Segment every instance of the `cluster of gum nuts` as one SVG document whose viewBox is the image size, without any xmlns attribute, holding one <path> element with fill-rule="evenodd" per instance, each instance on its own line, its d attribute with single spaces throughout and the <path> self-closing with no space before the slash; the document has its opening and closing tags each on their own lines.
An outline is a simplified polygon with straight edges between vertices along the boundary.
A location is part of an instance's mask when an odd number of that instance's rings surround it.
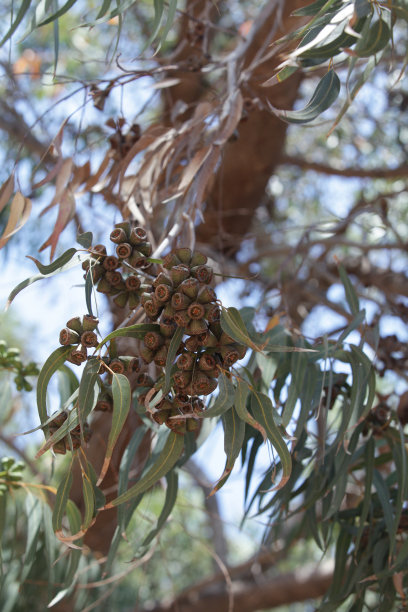
<svg viewBox="0 0 408 612">
<path fill-rule="evenodd" d="M 216 390 L 220 372 L 227 373 L 236 361 L 243 358 L 247 348 L 236 342 L 222 330 L 220 321 L 221 311 L 215 292 L 211 286 L 213 271 L 204 255 L 186 248 L 178 248 L 166 256 L 156 274 L 151 272 L 152 266 L 148 259 L 152 249 L 144 229 L 120 223 L 111 234 L 111 240 L 117 244 L 115 257 L 107 255 L 105 247 L 100 245 L 91 249 L 92 259 L 85 267 L 87 274 L 92 274 L 98 290 L 111 295 L 118 305 L 143 308 L 146 318 L 154 327 L 145 334 L 137 356 L 102 357 L 100 374 L 107 374 L 106 382 L 101 382 L 101 393 L 96 406 L 97 410 L 112 410 L 112 396 L 110 390 L 112 373 L 136 374 L 136 386 L 142 389 L 137 401 L 142 405 L 148 405 L 148 400 L 164 386 L 164 367 L 172 367 L 172 389 L 149 412 L 154 420 L 180 434 L 198 429 L 204 406 L 202 396 L 207 396 Z M 85 314 L 82 318 L 71 319 L 60 335 L 60 344 L 74 345 L 68 359 L 77 364 L 87 359 L 87 349 L 97 345 L 96 329 L 98 320 Z M 168 353 L 175 334 L 182 327 L 179 345 L 173 348 L 175 356 L 173 363 L 167 364 Z"/>
</svg>

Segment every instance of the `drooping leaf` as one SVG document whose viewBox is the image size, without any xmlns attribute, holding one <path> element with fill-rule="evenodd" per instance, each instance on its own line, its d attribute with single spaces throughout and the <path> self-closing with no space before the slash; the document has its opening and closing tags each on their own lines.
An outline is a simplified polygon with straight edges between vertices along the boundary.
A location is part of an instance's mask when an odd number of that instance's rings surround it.
<svg viewBox="0 0 408 612">
<path fill-rule="evenodd" d="M 3 248 L 10 238 L 23 227 L 28 220 L 31 212 L 32 206 L 31 200 L 23 196 L 18 190 L 11 203 L 9 214 L 6 225 L 0 239 L 0 249 Z"/>
<path fill-rule="evenodd" d="M 346 298 L 352 314 L 355 316 L 357 316 L 360 310 L 359 300 L 355 290 L 343 266 L 339 264 L 339 274 L 344 287 Z"/>
<path fill-rule="evenodd" d="M 235 408 L 239 417 L 261 433 L 261 434 L 265 441 L 267 439 L 266 432 L 264 428 L 248 411 L 246 406 L 249 393 L 250 389 L 247 383 L 241 380 L 237 380 L 237 385 L 234 403 Z"/>
<path fill-rule="evenodd" d="M 40 372 L 37 383 L 37 403 L 38 411 L 41 423 L 43 423 L 48 419 L 46 404 L 47 387 L 52 376 L 65 361 L 69 353 L 72 351 L 72 347 L 63 346 L 55 350 L 48 358 L 44 364 Z"/>
<path fill-rule="evenodd" d="M 52 272 L 46 275 L 38 274 L 27 279 L 26 279 L 17 285 L 10 294 L 7 301 L 6 308 L 7 309 L 18 293 L 35 282 L 39 280 L 53 276 L 61 272 L 65 271 L 74 267 L 89 257 L 88 255 L 83 255 L 77 254 L 75 258 L 74 257 L 68 262 Z"/>
<path fill-rule="evenodd" d="M 282 467 L 282 477 L 279 483 L 271 490 L 276 490 L 281 488 L 285 485 L 289 478 L 291 473 L 292 465 L 291 457 L 288 449 L 274 420 L 273 409 L 272 403 L 269 397 L 263 394 L 252 390 L 251 397 L 251 409 L 255 419 L 260 423 L 265 430 L 268 438 L 277 452 L 281 461 Z"/>
<path fill-rule="evenodd" d="M 111 428 L 107 444 L 104 462 L 101 471 L 97 484 L 98 486 L 103 480 L 107 472 L 116 442 L 121 432 L 129 412 L 131 400 L 131 390 L 129 381 L 127 377 L 121 374 L 114 373 L 112 383 L 113 408 Z"/>
<path fill-rule="evenodd" d="M 66 13 L 77 1 L 78 0 L 68 0 L 63 6 L 50 16 L 45 19 L 39 23 L 38 22 L 37 27 L 40 27 L 52 22 L 58 19 Z"/>
<path fill-rule="evenodd" d="M 166 476 L 167 486 L 164 504 L 159 517 L 155 528 L 149 532 L 149 533 L 145 538 L 141 546 L 144 547 L 148 546 L 160 532 L 170 515 L 173 509 L 177 499 L 178 489 L 178 474 L 176 470 L 171 470 Z"/>
<path fill-rule="evenodd" d="M 370 28 L 368 35 L 359 41 L 354 50 L 359 57 L 368 57 L 377 53 L 383 49 L 390 42 L 391 32 L 389 26 L 383 19 L 377 19 Z"/>
<path fill-rule="evenodd" d="M 35 258 L 31 256 L 25 256 L 32 260 L 36 265 L 41 274 L 45 276 L 49 275 L 56 271 L 70 261 L 78 251 L 74 248 L 71 248 L 66 251 L 58 258 L 48 265 L 43 265 L 40 261 Z"/>
<path fill-rule="evenodd" d="M 60 483 L 58 487 L 53 511 L 52 522 L 54 531 L 56 532 L 60 530 L 62 526 L 63 515 L 64 516 L 68 501 L 73 479 L 72 468 L 72 463 L 62 478 Z"/>
<path fill-rule="evenodd" d="M 28 494 L 25 501 L 27 522 L 27 538 L 25 552 L 24 564 L 21 578 L 22 582 L 26 579 L 30 571 L 35 560 L 38 542 L 38 538 L 40 527 L 42 524 L 43 514 L 40 500 L 29 494 Z"/>
<path fill-rule="evenodd" d="M 91 523 L 95 513 L 95 498 L 94 489 L 92 483 L 86 473 L 83 472 L 82 475 L 83 496 L 84 506 L 84 515 L 82 523 L 82 530 L 87 530 Z"/>
<path fill-rule="evenodd" d="M 173 467 L 183 451 L 184 443 L 184 436 L 170 431 L 165 446 L 154 464 L 146 474 L 133 486 L 127 491 L 106 505 L 105 508 L 115 507 L 132 499 L 150 489 L 159 479 L 167 474 Z"/>
<path fill-rule="evenodd" d="M 319 82 L 315 91 L 311 99 L 304 109 L 292 111 L 280 110 L 270 105 L 271 110 L 279 117 L 289 123 L 297 123 L 301 124 L 311 122 L 331 106 L 338 97 L 340 90 L 340 81 L 334 70 L 330 69 L 326 74 Z"/>
<path fill-rule="evenodd" d="M 211 495 L 220 489 L 226 482 L 234 466 L 236 460 L 242 448 L 245 434 L 245 422 L 239 418 L 233 405 L 228 411 L 223 414 L 222 419 L 224 430 L 224 450 L 227 457 L 224 471 L 216 484 L 210 494 Z"/>
<path fill-rule="evenodd" d="M 203 417 L 208 418 L 218 417 L 223 414 L 233 405 L 235 397 L 235 388 L 229 377 L 225 374 L 221 373 L 218 379 L 219 388 L 219 392 L 212 406 L 203 413 Z"/>
<path fill-rule="evenodd" d="M 165 379 L 164 384 L 163 395 L 166 395 L 170 389 L 171 383 L 172 368 L 176 355 L 181 343 L 185 331 L 182 327 L 178 327 L 171 340 L 166 359 L 165 372 Z"/>
<path fill-rule="evenodd" d="M 31 0 L 23 0 L 21 4 L 20 8 L 13 22 L 8 30 L 4 36 L 0 41 L 0 48 L 6 42 L 7 42 L 14 33 L 24 18 L 31 5 Z"/>
<path fill-rule="evenodd" d="M 250 337 L 247 329 L 239 311 L 235 307 L 225 308 L 223 307 L 221 311 L 221 317 L 220 321 L 223 331 L 236 341 L 249 347 L 256 351 L 260 351 L 262 349 L 254 343 Z"/>
<path fill-rule="evenodd" d="M 78 406 L 79 422 L 81 426 L 81 431 L 83 430 L 84 424 L 91 411 L 92 411 L 97 401 L 99 391 L 98 378 L 98 374 L 100 367 L 100 361 L 96 358 L 92 358 L 87 361 L 83 371 L 79 388 L 78 399 Z"/>
</svg>

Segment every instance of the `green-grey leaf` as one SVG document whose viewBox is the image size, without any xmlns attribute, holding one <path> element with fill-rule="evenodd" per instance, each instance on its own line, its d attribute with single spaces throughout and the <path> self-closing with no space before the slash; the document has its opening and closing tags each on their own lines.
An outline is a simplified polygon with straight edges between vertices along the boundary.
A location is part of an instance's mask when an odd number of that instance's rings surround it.
<svg viewBox="0 0 408 612">
<path fill-rule="evenodd" d="M 324 77 L 320 80 L 314 93 L 311 99 L 304 109 L 293 111 L 281 110 L 270 106 L 274 113 L 282 119 L 290 123 L 297 123 L 301 124 L 310 122 L 317 118 L 322 113 L 330 107 L 338 97 L 340 90 L 340 81 L 334 70 L 330 69 Z"/>
<path fill-rule="evenodd" d="M 23 0 L 23 1 L 14 21 L 0 42 L 0 47 L 11 37 L 18 27 L 24 18 L 24 17 L 31 5 L 31 0 Z"/>
<path fill-rule="evenodd" d="M 142 544 L 142 547 L 147 546 L 160 532 L 171 513 L 177 500 L 178 488 L 178 474 L 176 470 L 171 470 L 166 476 L 167 486 L 165 500 L 162 510 L 158 519 L 156 527 L 147 535 Z"/>
<path fill-rule="evenodd" d="M 291 474 L 292 464 L 290 453 L 284 441 L 274 420 L 273 409 L 272 403 L 269 397 L 253 390 L 251 396 L 251 409 L 255 419 L 260 423 L 265 430 L 267 436 L 276 450 L 280 458 L 283 472 L 282 477 L 278 485 L 273 488 L 274 490 L 282 488 L 288 480 Z"/>
<path fill-rule="evenodd" d="M 389 43 L 391 36 L 391 32 L 389 26 L 383 19 L 379 19 L 372 25 L 368 33 L 368 36 L 359 41 L 354 50 L 359 57 L 368 57 L 375 54 L 383 49 Z"/>
<path fill-rule="evenodd" d="M 26 256 L 35 263 L 40 273 L 44 276 L 49 275 L 57 270 L 66 264 L 71 261 L 71 260 L 77 252 L 77 249 L 71 248 L 66 251 L 58 258 L 48 265 L 45 265 L 35 258 L 31 256 Z"/>
<path fill-rule="evenodd" d="M 235 307 L 225 308 L 223 307 L 221 311 L 221 317 L 220 321 L 223 331 L 239 343 L 250 347 L 257 351 L 262 350 L 251 339 L 247 329 L 239 311 Z"/>
<path fill-rule="evenodd" d="M 339 264 L 339 271 L 340 277 L 344 287 L 347 302 L 351 311 L 354 316 L 357 316 L 360 310 L 359 300 L 355 290 L 343 266 Z"/>
<path fill-rule="evenodd" d="M 72 470 L 72 465 L 70 465 L 67 471 L 63 477 L 58 487 L 55 502 L 52 519 L 53 528 L 55 532 L 60 530 L 62 526 L 62 522 L 68 501 L 73 479 Z"/>
<path fill-rule="evenodd" d="M 128 501 L 150 489 L 157 481 L 168 473 L 173 467 L 182 453 L 184 445 L 184 437 L 171 431 L 163 449 L 156 461 L 149 470 L 136 484 L 123 494 L 119 496 L 107 505 L 106 508 L 117 506 Z"/>
<path fill-rule="evenodd" d="M 111 429 L 108 440 L 107 445 L 104 463 L 97 484 L 100 484 L 106 474 L 116 442 L 121 432 L 129 412 L 131 400 L 131 390 L 129 381 L 125 375 L 114 373 L 112 383 L 113 408 Z"/>
<path fill-rule="evenodd" d="M 78 235 L 76 239 L 77 241 L 83 248 L 88 249 L 92 246 L 93 239 L 93 235 L 92 232 L 88 231 Z"/>
<path fill-rule="evenodd" d="M 163 395 L 166 395 L 170 389 L 171 384 L 171 380 L 172 368 L 176 355 L 181 343 L 185 331 L 182 327 L 178 327 L 172 338 L 169 346 L 166 360 L 165 371 L 165 380 L 164 384 Z"/>
<path fill-rule="evenodd" d="M 221 373 L 218 379 L 219 391 L 218 395 L 215 400 L 213 405 L 203 413 L 203 417 L 208 418 L 218 417 L 224 413 L 233 405 L 235 397 L 235 388 L 227 374 Z"/>
<path fill-rule="evenodd" d="M 85 422 L 88 416 L 96 404 L 99 391 L 99 387 L 97 383 L 98 377 L 98 372 L 100 368 L 100 364 L 98 358 L 91 358 L 86 364 L 82 374 L 79 390 L 78 399 L 78 408 L 79 420 L 82 430 Z"/>
<path fill-rule="evenodd" d="M 37 407 L 41 423 L 44 423 L 48 419 L 46 404 L 46 397 L 48 384 L 52 376 L 65 361 L 68 355 L 72 351 L 72 347 L 63 346 L 57 349 L 48 357 L 41 370 L 38 378 L 37 387 Z"/>
</svg>

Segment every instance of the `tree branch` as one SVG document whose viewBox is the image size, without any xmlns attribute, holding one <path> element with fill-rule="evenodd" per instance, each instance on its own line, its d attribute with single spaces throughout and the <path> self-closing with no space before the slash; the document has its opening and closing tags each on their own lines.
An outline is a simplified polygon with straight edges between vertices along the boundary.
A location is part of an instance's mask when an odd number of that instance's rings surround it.
<svg viewBox="0 0 408 612">
<path fill-rule="evenodd" d="M 328 561 L 319 565 L 311 564 L 305 566 L 292 572 L 276 575 L 272 578 L 268 579 L 262 576 L 257 580 L 253 580 L 249 583 L 232 581 L 233 597 L 233 612 L 255 612 L 293 603 L 322 597 L 330 586 L 332 579 L 333 563 Z M 228 594 L 225 584 L 215 590 L 210 587 L 199 593 L 195 592 L 188 595 L 182 595 L 167 605 L 160 605 L 149 612 L 209 612 L 226 612 L 228 608 Z"/>
<path fill-rule="evenodd" d="M 337 168 L 328 164 L 310 161 L 302 157 L 297 156 L 283 155 L 279 161 L 279 165 L 292 165 L 304 170 L 310 170 L 327 175 L 339 176 L 347 178 L 380 178 L 391 179 L 408 177 L 408 164 L 403 164 L 395 168 L 387 168 L 381 167 L 369 169 L 351 167 L 345 168 Z"/>
</svg>

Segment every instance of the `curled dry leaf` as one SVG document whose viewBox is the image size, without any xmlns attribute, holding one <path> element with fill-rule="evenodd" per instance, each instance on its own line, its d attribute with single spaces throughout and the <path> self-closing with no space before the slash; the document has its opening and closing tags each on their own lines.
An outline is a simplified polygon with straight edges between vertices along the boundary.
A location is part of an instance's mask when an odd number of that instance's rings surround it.
<svg viewBox="0 0 408 612">
<path fill-rule="evenodd" d="M 30 216 L 32 205 L 30 199 L 23 196 L 19 190 L 15 195 L 11 203 L 10 212 L 6 226 L 2 235 L 0 238 L 0 249 L 4 247 L 12 235 L 19 231 L 25 224 Z"/>
</svg>

